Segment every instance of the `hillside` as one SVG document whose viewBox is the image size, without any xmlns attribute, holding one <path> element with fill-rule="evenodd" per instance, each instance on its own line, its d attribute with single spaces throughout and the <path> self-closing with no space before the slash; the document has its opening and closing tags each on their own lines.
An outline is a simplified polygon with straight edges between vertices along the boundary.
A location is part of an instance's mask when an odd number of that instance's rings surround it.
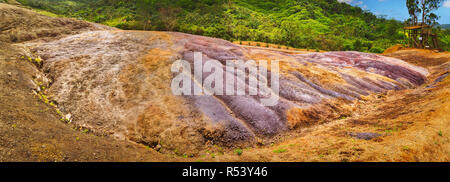
<svg viewBox="0 0 450 182">
<path fill-rule="evenodd" d="M 2 103 L 0 109 L 0 161 L 449 161 L 448 117 L 449 109 L 449 54 L 429 51 L 404 49 L 384 55 L 371 54 L 353 51 L 345 52 L 310 53 L 256 48 L 237 45 L 225 40 L 176 32 L 138 31 L 121 30 L 79 20 L 44 16 L 28 10 L 0 3 L 0 16 L 5 22 L 0 24 L 0 44 L 4 47 L 0 51 L 0 99 Z M 268 95 L 174 95 L 171 89 L 171 82 L 177 75 L 171 71 L 174 62 L 183 58 L 192 68 L 195 56 L 195 52 L 202 52 L 202 66 L 212 61 L 216 63 L 215 71 L 221 70 L 227 77 L 231 75 L 225 65 L 225 60 L 281 60 L 278 73 L 270 67 L 265 67 L 269 75 L 279 75 L 279 92 L 268 92 L 280 98 L 276 105 L 265 105 L 259 101 Z M 211 72 L 199 77 L 187 73 L 192 87 L 208 88 L 198 83 L 207 81 Z M 259 85 L 260 89 L 273 89 L 273 84 L 267 76 L 266 81 Z M 253 86 L 243 80 L 246 90 L 251 90 Z M 223 89 L 236 88 L 227 82 Z M 241 150 L 241 154 L 235 154 L 237 149 Z M 236 78 L 235 82 L 243 81 Z"/>
<path fill-rule="evenodd" d="M 450 29 L 450 24 L 442 24 L 440 25 L 439 26 L 445 29 Z"/>
<path fill-rule="evenodd" d="M 285 45 L 297 48 L 302 48 L 326 50 L 350 50 L 380 53 L 385 49 L 393 45 L 402 43 L 404 36 L 401 29 L 402 23 L 377 17 L 371 13 L 344 3 L 340 3 L 336 0 L 278 0 L 274 1 L 264 0 L 240 0 L 228 1 L 224 0 L 192 1 L 187 0 L 179 1 L 164 0 L 160 1 L 148 0 L 131 0 L 127 1 L 117 0 L 18 0 L 21 4 L 60 15 L 78 18 L 123 29 L 176 31 L 225 39 L 235 41 L 251 41 L 264 42 Z"/>
</svg>

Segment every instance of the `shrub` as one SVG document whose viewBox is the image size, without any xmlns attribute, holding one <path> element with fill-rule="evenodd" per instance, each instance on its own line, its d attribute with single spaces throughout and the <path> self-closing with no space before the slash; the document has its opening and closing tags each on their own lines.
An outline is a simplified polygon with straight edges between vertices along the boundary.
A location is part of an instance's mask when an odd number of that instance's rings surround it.
<svg viewBox="0 0 450 182">
<path fill-rule="evenodd" d="M 363 46 L 361 41 L 358 39 L 354 42 L 353 46 L 354 50 L 359 51 L 363 50 L 362 49 L 362 45 Z"/>
<path fill-rule="evenodd" d="M 243 150 L 241 149 L 235 149 L 235 151 L 234 152 L 238 155 L 240 156 L 241 154 L 242 156 Z"/>
<path fill-rule="evenodd" d="M 346 51 L 349 51 L 353 49 L 352 47 L 353 46 L 349 44 L 345 44 L 343 49 Z"/>
<path fill-rule="evenodd" d="M 369 51 L 369 52 L 378 53 L 382 53 L 385 51 L 381 48 L 377 47 L 372 47 Z"/>
</svg>

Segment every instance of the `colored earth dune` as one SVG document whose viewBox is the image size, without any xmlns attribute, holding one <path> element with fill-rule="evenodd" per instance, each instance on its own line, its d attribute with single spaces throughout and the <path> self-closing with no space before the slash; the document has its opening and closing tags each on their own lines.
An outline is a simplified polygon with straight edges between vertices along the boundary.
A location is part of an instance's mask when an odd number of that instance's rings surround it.
<svg viewBox="0 0 450 182">
<path fill-rule="evenodd" d="M 351 115 L 351 102 L 373 93 L 412 88 L 424 83 L 428 73 L 426 69 L 411 65 L 401 60 L 378 55 L 358 52 L 336 52 L 297 54 L 273 50 L 243 47 L 224 40 L 180 33 L 108 30 L 100 28 L 96 31 L 89 31 L 53 41 L 28 44 L 33 51 L 44 60 L 43 69 L 50 81 L 48 90 L 50 98 L 65 113 L 70 113 L 72 122 L 96 132 L 153 146 L 160 145 L 167 148 L 188 151 L 202 148 L 207 143 L 217 144 L 225 146 L 244 146 L 272 141 L 276 136 L 293 131 L 304 126 L 322 123 Z M 217 59 L 223 66 L 226 75 L 225 60 L 256 60 L 278 60 L 280 64 L 279 79 L 279 102 L 274 106 L 266 106 L 260 103 L 260 95 L 229 96 L 221 95 L 175 96 L 171 90 L 171 80 L 177 75 L 171 72 L 172 63 L 181 58 L 193 64 L 193 52 L 202 52 L 204 61 Z"/>
</svg>

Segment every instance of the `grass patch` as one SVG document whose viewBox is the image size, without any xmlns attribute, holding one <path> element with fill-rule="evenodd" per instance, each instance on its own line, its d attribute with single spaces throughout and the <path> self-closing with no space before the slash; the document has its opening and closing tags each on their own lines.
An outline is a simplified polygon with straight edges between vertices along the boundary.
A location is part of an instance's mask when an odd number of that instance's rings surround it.
<svg viewBox="0 0 450 182">
<path fill-rule="evenodd" d="M 287 149 L 280 148 L 273 151 L 275 153 L 282 153 L 287 152 Z"/>
<path fill-rule="evenodd" d="M 42 15 L 48 16 L 51 17 L 62 17 L 58 15 L 44 10 L 37 9 L 33 9 L 33 11 Z"/>
</svg>

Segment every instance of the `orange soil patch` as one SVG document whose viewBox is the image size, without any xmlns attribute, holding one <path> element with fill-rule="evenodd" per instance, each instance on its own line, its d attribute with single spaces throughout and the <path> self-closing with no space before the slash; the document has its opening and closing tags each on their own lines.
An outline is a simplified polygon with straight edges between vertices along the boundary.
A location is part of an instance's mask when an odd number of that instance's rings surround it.
<svg viewBox="0 0 450 182">
<path fill-rule="evenodd" d="M 398 44 L 396 45 L 395 45 L 387 49 L 383 52 L 383 54 L 387 54 L 399 51 L 400 50 L 403 48 L 402 45 Z"/>
<path fill-rule="evenodd" d="M 394 45 L 392 52 L 391 50 L 387 50 L 383 55 L 386 56 L 393 57 L 404 60 L 405 61 L 409 63 L 428 68 L 433 66 L 437 66 L 447 62 L 450 61 L 450 52 L 437 52 L 432 50 L 420 49 L 406 48 L 402 48 L 397 46 L 398 50 L 397 51 Z"/>
</svg>

